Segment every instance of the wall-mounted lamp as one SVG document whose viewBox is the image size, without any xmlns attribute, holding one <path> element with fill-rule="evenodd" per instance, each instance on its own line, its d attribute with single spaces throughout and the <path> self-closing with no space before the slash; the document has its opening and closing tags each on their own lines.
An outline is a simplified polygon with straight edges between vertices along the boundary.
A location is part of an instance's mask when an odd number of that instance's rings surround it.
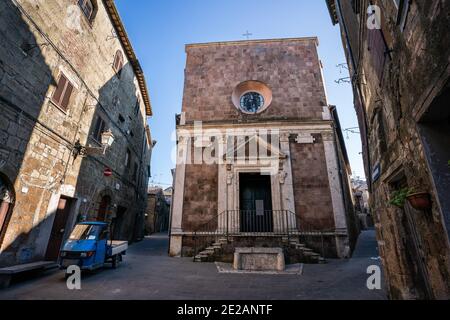
<svg viewBox="0 0 450 320">
<path fill-rule="evenodd" d="M 80 141 L 78 140 L 75 144 L 73 151 L 73 154 L 75 158 L 79 156 L 80 155 L 82 156 L 100 154 L 105 155 L 107 148 L 111 147 L 114 142 L 115 139 L 111 131 L 112 130 L 109 130 L 102 133 L 101 138 L 102 147 L 89 147 L 81 145 Z"/>
</svg>

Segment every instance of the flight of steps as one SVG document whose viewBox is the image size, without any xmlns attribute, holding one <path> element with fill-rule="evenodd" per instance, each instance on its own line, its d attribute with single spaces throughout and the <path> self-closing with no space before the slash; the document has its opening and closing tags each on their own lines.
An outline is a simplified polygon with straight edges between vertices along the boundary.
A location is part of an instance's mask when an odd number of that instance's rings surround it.
<svg viewBox="0 0 450 320">
<path fill-rule="evenodd" d="M 301 255 L 304 259 L 303 263 L 322 264 L 326 263 L 326 260 L 319 254 L 315 252 L 304 244 L 300 242 L 299 238 L 290 238 L 289 241 L 289 246 L 299 251 Z M 223 246 L 228 243 L 226 238 L 220 238 L 210 246 L 196 255 L 193 262 L 214 262 L 216 256 L 222 252 Z"/>
<path fill-rule="evenodd" d="M 317 263 L 322 264 L 326 263 L 326 260 L 319 254 L 315 252 L 304 244 L 300 242 L 301 241 L 297 238 L 290 238 L 289 243 L 290 247 L 299 250 L 302 255 L 305 259 L 306 261 L 304 262 L 309 263 Z"/>
<path fill-rule="evenodd" d="M 207 248 L 196 255 L 194 259 L 194 262 L 214 262 L 214 258 L 216 254 L 220 253 L 223 245 L 227 244 L 227 239 L 225 238 L 219 238 L 217 241 Z"/>
</svg>

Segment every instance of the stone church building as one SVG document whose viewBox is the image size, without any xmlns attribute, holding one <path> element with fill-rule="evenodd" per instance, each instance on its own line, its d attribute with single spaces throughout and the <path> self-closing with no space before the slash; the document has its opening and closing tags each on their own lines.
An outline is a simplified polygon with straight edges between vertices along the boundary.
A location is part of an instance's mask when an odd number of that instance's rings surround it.
<svg viewBox="0 0 450 320">
<path fill-rule="evenodd" d="M 177 119 L 177 162 L 171 224 L 170 255 L 175 256 L 196 256 L 197 261 L 216 259 L 230 259 L 236 247 L 283 247 L 287 251 L 300 248 L 300 258 L 318 261 L 324 257 L 345 257 L 351 254 L 358 234 L 350 189 L 349 175 L 351 171 L 335 107 L 328 105 L 317 48 L 319 39 L 312 37 L 295 39 L 259 40 L 186 45 L 187 61 L 182 112 Z"/>
</svg>

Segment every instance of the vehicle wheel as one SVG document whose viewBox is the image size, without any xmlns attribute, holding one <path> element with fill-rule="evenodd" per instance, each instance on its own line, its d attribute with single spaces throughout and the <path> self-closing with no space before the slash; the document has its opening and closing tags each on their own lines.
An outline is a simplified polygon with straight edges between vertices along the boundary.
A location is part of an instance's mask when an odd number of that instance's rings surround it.
<svg viewBox="0 0 450 320">
<path fill-rule="evenodd" d="M 118 255 L 114 255 L 116 256 L 112 257 L 112 266 L 114 269 L 118 268 L 120 261 L 120 256 Z"/>
</svg>

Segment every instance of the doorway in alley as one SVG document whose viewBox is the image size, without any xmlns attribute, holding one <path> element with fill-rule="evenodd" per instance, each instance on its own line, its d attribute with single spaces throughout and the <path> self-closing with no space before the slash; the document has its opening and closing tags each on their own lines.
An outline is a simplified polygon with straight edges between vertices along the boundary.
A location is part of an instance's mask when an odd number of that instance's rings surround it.
<svg viewBox="0 0 450 320">
<path fill-rule="evenodd" d="M 450 80 L 448 80 L 442 91 L 434 100 L 422 118 L 418 125 L 429 167 L 435 187 L 437 192 L 437 196 L 447 231 L 447 233 L 450 237 L 450 198 L 447 194 L 450 189 L 450 112 L 449 106 L 450 96 Z"/>
<path fill-rule="evenodd" d="M 105 222 L 108 215 L 109 215 L 111 204 L 112 199 L 111 198 L 109 195 L 106 195 L 101 198 L 98 211 L 97 217 L 97 221 L 101 222 Z"/>
<path fill-rule="evenodd" d="M 14 194 L 12 186 L 6 176 L 0 173 L 0 246 L 2 241 L 3 236 L 6 232 L 6 228 L 8 224 L 8 221 L 11 215 L 14 202 Z"/>
<path fill-rule="evenodd" d="M 112 219 L 111 226 L 111 235 L 113 239 L 118 240 L 125 240 L 127 239 L 122 239 L 122 229 L 125 218 L 125 214 L 127 210 L 127 208 L 120 206 L 118 206 L 117 210 L 116 217 Z"/>
<path fill-rule="evenodd" d="M 59 253 L 66 231 L 69 219 L 70 214 L 75 200 L 71 198 L 65 197 L 61 197 L 59 201 L 52 228 L 46 252 L 46 260 L 51 261 L 55 261 L 58 259 Z"/>
</svg>

